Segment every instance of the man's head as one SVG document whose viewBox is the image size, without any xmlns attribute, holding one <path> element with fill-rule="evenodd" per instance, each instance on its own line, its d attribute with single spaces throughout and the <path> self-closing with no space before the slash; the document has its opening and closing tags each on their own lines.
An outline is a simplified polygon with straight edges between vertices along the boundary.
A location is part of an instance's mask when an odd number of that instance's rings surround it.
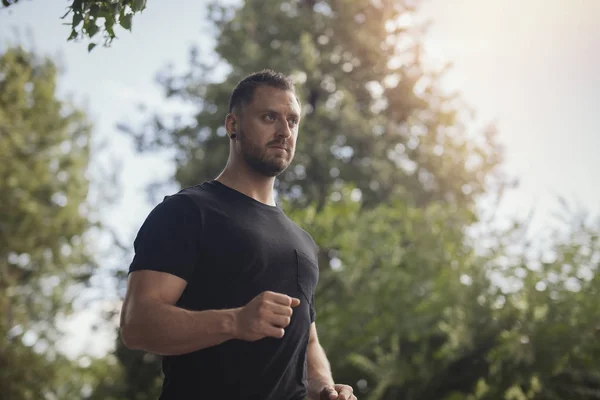
<svg viewBox="0 0 600 400">
<path fill-rule="evenodd" d="M 226 129 L 231 139 L 230 157 L 235 157 L 237 162 L 241 161 L 256 172 L 269 177 L 277 176 L 289 166 L 294 156 L 300 116 L 300 105 L 295 93 L 295 89 L 291 80 L 284 75 L 270 70 L 266 70 L 250 75 L 242 80 L 233 91 L 230 99 L 229 110 L 226 120 Z"/>
</svg>

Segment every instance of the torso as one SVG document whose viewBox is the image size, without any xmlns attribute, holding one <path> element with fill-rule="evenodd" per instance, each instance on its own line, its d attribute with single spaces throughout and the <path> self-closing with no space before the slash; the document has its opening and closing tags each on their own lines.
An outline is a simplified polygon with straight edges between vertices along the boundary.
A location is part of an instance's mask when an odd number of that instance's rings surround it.
<svg viewBox="0 0 600 400">
<path fill-rule="evenodd" d="M 169 391 L 180 393 L 176 388 L 187 385 L 190 381 L 206 390 L 226 384 L 227 392 L 237 393 L 230 398 L 258 399 L 279 398 L 304 398 L 306 381 L 306 347 L 312 318 L 314 290 L 318 279 L 317 248 L 311 237 L 287 217 L 280 208 L 265 205 L 219 183 L 214 181 L 183 190 L 175 196 L 187 196 L 198 209 L 198 223 L 202 224 L 197 266 L 178 303 L 180 307 L 192 310 L 221 309 L 241 307 L 263 291 L 273 291 L 299 298 L 301 303 L 294 311 L 291 322 L 283 339 L 267 338 L 254 342 L 232 340 L 214 347 L 183 356 L 165 358 L 165 387 L 163 399 L 180 398 L 170 395 Z"/>
</svg>

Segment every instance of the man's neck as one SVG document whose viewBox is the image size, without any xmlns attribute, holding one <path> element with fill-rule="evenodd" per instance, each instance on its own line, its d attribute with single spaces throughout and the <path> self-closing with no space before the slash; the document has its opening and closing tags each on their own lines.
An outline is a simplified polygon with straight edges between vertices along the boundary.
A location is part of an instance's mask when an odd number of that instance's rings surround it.
<svg viewBox="0 0 600 400">
<path fill-rule="evenodd" d="M 274 189 L 273 190 L 275 177 L 266 177 L 250 170 L 228 164 L 225 168 L 215 180 L 262 203 L 272 206 L 276 206 L 273 195 Z"/>
</svg>

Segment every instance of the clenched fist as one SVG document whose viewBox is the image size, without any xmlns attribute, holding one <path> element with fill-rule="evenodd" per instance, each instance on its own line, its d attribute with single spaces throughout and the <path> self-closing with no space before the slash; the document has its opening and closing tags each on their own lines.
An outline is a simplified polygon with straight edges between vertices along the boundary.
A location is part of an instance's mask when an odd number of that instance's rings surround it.
<svg viewBox="0 0 600 400">
<path fill-rule="evenodd" d="M 247 341 L 255 341 L 266 337 L 283 338 L 285 331 L 283 329 L 289 325 L 294 308 L 300 304 L 300 300 L 283 294 L 269 291 L 265 291 L 254 298 L 246 305 L 235 310 L 235 337 Z"/>
</svg>

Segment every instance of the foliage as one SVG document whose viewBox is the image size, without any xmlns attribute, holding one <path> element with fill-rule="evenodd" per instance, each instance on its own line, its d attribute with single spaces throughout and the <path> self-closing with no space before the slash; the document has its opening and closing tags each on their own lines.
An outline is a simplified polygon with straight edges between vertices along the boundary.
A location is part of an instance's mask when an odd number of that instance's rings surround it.
<svg viewBox="0 0 600 400">
<path fill-rule="evenodd" d="M 49 399 L 56 400 L 69 399 L 114 400 L 121 399 L 108 392 L 99 391 L 100 396 L 93 395 L 93 389 L 120 379 L 120 365 L 110 355 L 104 358 L 91 360 L 85 357 L 76 360 L 72 360 L 52 350 L 40 352 L 29 346 L 25 345 L 19 340 L 12 340 L 9 346 L 3 346 L 3 352 L 0 358 L 0 388 L 4 399 L 19 400 Z"/>
<path fill-rule="evenodd" d="M 114 26 L 120 26 L 128 30 L 132 30 L 132 19 L 135 14 L 143 11 L 146 7 L 146 0 L 110 0 L 106 1 L 88 0 L 72 0 L 67 8 L 67 12 L 60 19 L 64 19 L 71 15 L 71 33 L 67 40 L 71 41 L 86 38 L 91 40 L 100 32 L 104 45 L 108 46 L 116 36 L 114 30 Z M 2 5 L 4 8 L 15 5 L 20 0 L 2 0 Z M 88 51 L 91 51 L 98 43 L 90 42 L 88 46 Z"/>
<path fill-rule="evenodd" d="M 87 199 L 89 184 L 86 170 L 90 159 L 91 127 L 84 113 L 56 96 L 56 68 L 52 60 L 41 58 L 18 47 L 9 49 L 0 56 L 0 161 L 0 201 L 3 211 L 0 215 L 0 363 L 10 367 L 0 369 L 0 393 L 22 393 L 9 398 L 40 398 L 39 393 L 54 375 L 48 357 L 57 357 L 53 350 L 53 344 L 59 333 L 55 326 L 55 319 L 69 312 L 72 295 L 67 291 L 77 284 L 85 283 L 93 271 L 94 263 L 87 245 L 86 234 L 94 224 L 87 218 L 92 209 Z M 25 340 L 26 335 L 33 340 L 34 347 Z"/>
<path fill-rule="evenodd" d="M 317 293 L 318 326 L 321 340 L 327 350 L 337 381 L 353 384 L 364 399 L 444 399 L 449 400 L 500 399 L 599 399 L 600 370 L 598 336 L 600 311 L 594 306 L 599 286 L 596 274 L 600 263 L 600 223 L 584 223 L 585 218 L 567 214 L 570 225 L 563 225 L 549 245 L 547 254 L 532 252 L 532 244 L 522 239 L 527 225 L 516 225 L 508 231 L 490 232 L 476 241 L 493 243 L 487 252 L 475 251 L 477 245 L 462 234 L 462 227 L 474 216 L 446 206 L 432 205 L 425 208 L 414 208 L 398 202 L 361 212 L 359 202 L 351 200 L 351 189 L 345 189 L 319 213 L 314 206 L 306 209 L 288 209 L 288 214 L 306 228 L 329 251 L 320 260 L 321 277 Z"/>
<path fill-rule="evenodd" d="M 216 176 L 222 168 L 229 148 L 222 122 L 227 113 L 228 97 L 235 84 L 250 72 L 270 68 L 292 75 L 297 83 L 300 100 L 303 105 L 303 118 L 295 163 L 277 181 L 280 196 L 294 199 L 300 205 L 316 201 L 322 206 L 330 186 L 336 183 L 351 182 L 360 190 L 368 207 L 398 196 L 419 205 L 440 201 L 469 206 L 497 176 L 501 152 L 494 139 L 493 130 L 486 131 L 472 140 L 464 125 L 469 112 L 455 95 L 443 93 L 438 82 L 444 71 L 428 68 L 421 58 L 421 28 L 403 25 L 401 21 L 415 13 L 410 1 L 313 1 L 247 0 L 238 9 L 211 4 L 209 17 L 218 30 L 216 52 L 220 58 L 216 64 L 209 64 L 193 49 L 190 71 L 178 76 L 166 70 L 159 78 L 167 96 L 198 107 L 194 116 L 153 114 L 142 127 L 123 127 L 135 140 L 140 151 L 168 148 L 175 151 L 176 179 L 183 187 Z M 224 79 L 215 79 L 214 69 L 221 66 L 230 71 Z"/>
<path fill-rule="evenodd" d="M 109 355 L 118 369 L 119 373 L 115 375 L 114 371 L 110 371 L 111 379 L 97 379 L 96 386 L 92 389 L 90 400 L 103 400 L 107 399 L 118 400 L 153 400 L 159 398 L 162 386 L 162 373 L 160 361 L 160 357 L 140 351 L 133 351 L 126 348 L 119 337 L 114 354 Z"/>
<path fill-rule="evenodd" d="M 491 320 L 487 306 L 472 300 L 486 293 L 489 285 L 471 249 L 463 244 L 462 226 L 474 218 L 470 213 L 437 204 L 422 208 L 411 207 L 399 201 L 360 213 L 360 204 L 351 200 L 348 189 L 339 201 L 329 203 L 320 213 L 302 210 L 289 213 L 314 235 L 315 239 L 333 254 L 323 255 L 321 262 L 321 276 L 317 294 L 318 323 L 320 336 L 331 360 L 338 381 L 351 383 L 364 398 L 440 399 L 450 390 L 468 390 L 485 371 L 477 359 L 492 347 L 494 337 L 509 323 L 505 319 Z"/>
<path fill-rule="evenodd" d="M 562 228 L 553 231 L 547 249 L 542 252 L 536 250 L 534 244 L 524 239 L 527 226 L 516 226 L 507 232 L 493 234 L 492 238 L 498 241 L 487 262 L 488 272 L 494 281 L 501 282 L 500 289 L 492 293 L 488 300 L 497 313 L 512 313 L 515 323 L 512 329 L 502 333 L 499 343 L 488 356 L 491 374 L 481 381 L 481 392 L 477 399 L 496 399 L 502 395 L 511 399 L 600 399 L 600 347 L 598 343 L 600 312 L 595 303 L 600 287 L 598 272 L 600 265 L 600 220 L 593 221 L 584 213 L 577 213 L 564 209 Z"/>
<path fill-rule="evenodd" d="M 0 346 L 0 389 L 5 398 L 23 400 L 44 398 L 45 394 L 48 389 L 48 382 L 52 382 L 56 377 L 53 363 L 38 354 L 30 347 L 25 345 L 19 340 L 13 340 L 9 342 L 5 337 L 6 331 L 3 326 Z"/>
</svg>

